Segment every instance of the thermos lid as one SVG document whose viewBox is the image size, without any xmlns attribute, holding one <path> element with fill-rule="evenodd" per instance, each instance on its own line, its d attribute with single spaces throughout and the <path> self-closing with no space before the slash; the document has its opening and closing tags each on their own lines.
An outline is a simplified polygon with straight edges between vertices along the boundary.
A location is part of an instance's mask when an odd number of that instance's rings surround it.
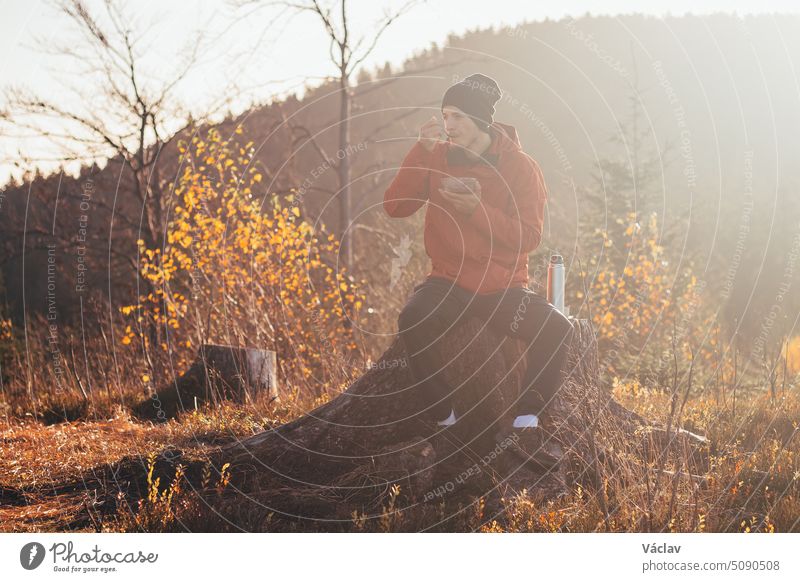
<svg viewBox="0 0 800 582">
<path fill-rule="evenodd" d="M 561 255 L 557 254 L 553 254 L 550 259 L 550 263 L 553 264 L 563 264 L 563 258 Z"/>
</svg>

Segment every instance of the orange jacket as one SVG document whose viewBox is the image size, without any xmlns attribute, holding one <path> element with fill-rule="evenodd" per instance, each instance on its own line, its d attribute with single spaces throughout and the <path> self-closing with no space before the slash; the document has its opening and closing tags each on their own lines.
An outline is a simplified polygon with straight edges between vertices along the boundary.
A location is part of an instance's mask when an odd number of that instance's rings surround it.
<svg viewBox="0 0 800 582">
<path fill-rule="evenodd" d="M 536 161 L 522 151 L 516 129 L 510 125 L 494 122 L 490 127 L 492 143 L 479 161 L 472 163 L 464 157 L 463 151 L 447 142 L 437 143 L 430 153 L 418 141 L 406 155 L 397 174 L 384 194 L 384 209 L 390 217 L 399 218 L 411 216 L 427 202 L 424 232 L 425 249 L 432 262 L 430 276 L 443 277 L 474 293 L 491 293 L 510 287 L 522 287 L 528 284 L 528 254 L 540 245 L 544 216 L 544 208 L 548 195 L 543 175 Z M 455 210 L 438 192 L 443 177 L 475 177 L 481 185 L 481 202 L 469 216 Z"/>
</svg>

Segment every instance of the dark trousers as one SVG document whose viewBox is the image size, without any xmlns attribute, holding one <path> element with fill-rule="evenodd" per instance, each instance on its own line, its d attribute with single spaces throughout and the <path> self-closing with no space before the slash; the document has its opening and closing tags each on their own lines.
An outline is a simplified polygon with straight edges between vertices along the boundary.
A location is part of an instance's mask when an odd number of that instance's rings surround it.
<svg viewBox="0 0 800 582">
<path fill-rule="evenodd" d="M 425 416 L 434 420 L 443 420 L 449 416 L 452 406 L 451 396 L 455 390 L 443 379 L 443 371 L 449 362 L 437 361 L 435 348 L 444 338 L 446 332 L 462 323 L 469 316 L 477 316 L 491 328 L 505 336 L 523 339 L 528 344 L 526 354 L 527 364 L 519 399 L 516 404 L 515 414 L 540 414 L 563 383 L 568 349 L 573 328 L 569 320 L 543 297 L 526 288 L 511 288 L 491 294 L 474 294 L 443 278 L 429 277 L 414 289 L 414 293 L 399 315 L 398 326 L 408 357 L 410 370 L 415 383 L 413 393 L 424 395 Z"/>
</svg>

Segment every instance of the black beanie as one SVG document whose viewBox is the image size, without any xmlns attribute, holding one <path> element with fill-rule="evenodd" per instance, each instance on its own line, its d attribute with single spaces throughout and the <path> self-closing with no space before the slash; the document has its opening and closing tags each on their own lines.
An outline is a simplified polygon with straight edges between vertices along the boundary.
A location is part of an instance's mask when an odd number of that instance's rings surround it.
<svg viewBox="0 0 800 582">
<path fill-rule="evenodd" d="M 477 73 L 468 77 L 448 88 L 443 97 L 441 106 L 442 110 L 447 105 L 455 106 L 471 117 L 478 127 L 483 131 L 488 133 L 488 126 L 492 123 L 495 110 L 494 106 L 502 94 L 495 80 L 485 75 Z"/>
</svg>

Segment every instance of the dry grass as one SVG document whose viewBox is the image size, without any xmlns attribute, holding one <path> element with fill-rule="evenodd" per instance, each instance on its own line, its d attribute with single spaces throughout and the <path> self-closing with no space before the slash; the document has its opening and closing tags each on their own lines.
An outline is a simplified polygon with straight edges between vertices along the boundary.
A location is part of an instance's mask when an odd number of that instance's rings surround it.
<svg viewBox="0 0 800 582">
<path fill-rule="evenodd" d="M 688 399 L 684 410 L 685 424 L 719 444 L 707 472 L 693 476 L 683 468 L 670 472 L 667 467 L 659 480 L 641 478 L 659 467 L 656 456 L 649 468 L 626 465 L 605 468 L 602 490 L 577 487 L 558 502 L 540 503 L 527 494 L 504 500 L 500 513 L 491 514 L 479 498 L 468 508 L 433 504 L 405 509 L 399 500 L 400 490 L 391 490 L 383 505 L 383 515 L 354 515 L 351 523 L 340 526 L 343 531 L 573 531 L 800 531 L 800 445 L 797 437 L 800 400 L 797 387 L 792 387 L 776 402 L 758 393 L 739 398 L 737 416 L 704 396 Z M 281 404 L 247 408 L 233 405 L 196 411 L 162 424 L 135 422 L 121 410 L 107 420 L 73 422 L 47 425 L 31 420 L 10 420 L 0 434 L 3 462 L 0 473 L 3 502 L 0 513 L 4 531 L 184 531 L 237 529 L 222 520 L 216 521 L 183 477 L 149 480 L 147 495 L 130 506 L 123 498 L 112 513 L 97 506 L 102 485 L 109 486 L 107 468 L 126 457 L 135 457 L 151 469 L 155 453 L 169 447 L 180 449 L 184 459 L 202 461 L 214 446 L 286 422 L 316 403 L 289 398 Z M 644 390 L 631 391 L 618 385 L 614 394 L 629 408 L 657 419 L 669 408 L 666 394 Z M 237 528 L 291 531 L 299 526 L 283 524 L 274 515 L 242 516 Z M 203 477 L 204 492 L 225 489 L 225 478 L 209 471 Z"/>
<path fill-rule="evenodd" d="M 303 390 L 281 371 L 280 376 L 296 391 L 284 392 L 280 403 L 201 408 L 163 423 L 136 420 L 129 412 L 155 388 L 152 378 L 170 379 L 184 370 L 193 351 L 188 348 L 177 354 L 155 350 L 144 359 L 133 344 L 115 348 L 112 324 L 98 318 L 98 332 L 90 345 L 59 343 L 62 374 L 58 374 L 45 335 L 30 333 L 27 345 L 10 349 L 0 393 L 0 520 L 2 531 L 287 531 L 323 529 L 321 524 L 288 522 L 273 514 L 234 507 L 230 523 L 207 509 L 208 498 L 226 491 L 226 476 L 203 464 L 211 450 L 223 443 L 281 425 L 309 411 L 346 387 L 365 368 L 335 352 L 321 349 L 320 375 L 302 380 L 315 389 Z M 612 391 L 619 402 L 644 417 L 706 435 L 713 444 L 708 468 L 693 467 L 685 450 L 664 455 L 665 448 L 653 443 L 643 453 L 634 449 L 640 441 L 612 426 L 597 426 L 596 445 L 609 453 L 603 461 L 589 461 L 597 477 L 574 487 L 565 498 L 545 503 L 526 493 L 509 499 L 477 499 L 461 506 L 437 502 L 407 507 L 403 490 L 388 488 L 376 514 L 353 513 L 352 518 L 331 528 L 346 531 L 573 531 L 800 531 L 800 446 L 797 435 L 800 416 L 800 387 L 785 375 L 779 390 L 763 379 L 747 378 L 750 390 L 724 390 L 729 375 L 712 371 L 726 369 L 726 362 L 705 361 L 707 386 L 675 383 L 673 389 L 644 387 L 635 382 L 617 382 Z M 148 476 L 137 495 L 117 494 L 114 470 L 136 461 L 140 476 Z M 180 463 L 195 463 L 165 470 L 159 456 L 165 450 L 181 450 Z M 363 361 L 376 360 L 385 346 L 364 339 Z M 385 308 L 376 318 L 397 312 L 386 297 Z M 395 325 L 392 314 L 382 329 Z"/>
<path fill-rule="evenodd" d="M 144 464 L 156 454 L 165 450 L 180 450 L 183 458 L 202 462 L 219 444 L 242 438 L 281 424 L 319 404 L 321 400 L 303 401 L 289 394 L 281 402 L 244 407 L 231 404 L 215 408 L 201 408 L 164 423 L 138 422 L 118 406 L 117 414 L 105 420 L 85 420 L 47 424 L 32 419 L 9 419 L 0 433 L 0 494 L 0 521 L 3 531 L 111 531 L 144 529 L 136 522 L 135 515 L 149 510 L 147 498 L 141 506 L 129 507 L 123 498 L 117 517 L 105 515 L 105 508 L 96 507 L 100 496 L 114 489 L 114 467 L 124 459 L 136 459 Z M 159 483 L 157 487 L 168 488 L 171 483 Z"/>
</svg>

